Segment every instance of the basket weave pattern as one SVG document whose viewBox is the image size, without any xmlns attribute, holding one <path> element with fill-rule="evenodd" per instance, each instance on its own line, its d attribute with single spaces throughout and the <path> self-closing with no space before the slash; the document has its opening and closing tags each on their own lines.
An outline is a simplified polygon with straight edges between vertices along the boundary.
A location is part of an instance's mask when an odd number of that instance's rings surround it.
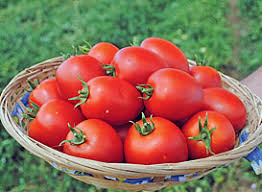
<svg viewBox="0 0 262 192">
<path fill-rule="evenodd" d="M 32 153 L 48 162 L 54 167 L 62 171 L 83 182 L 106 188 L 137 191 L 140 190 L 159 190 L 159 189 L 202 177 L 218 167 L 224 166 L 237 160 L 249 154 L 257 146 L 262 142 L 262 103 L 260 99 L 250 91 L 247 87 L 236 80 L 220 73 L 223 81 L 223 87 L 234 93 L 242 100 L 246 107 L 248 115 L 245 129 L 249 129 L 249 134 L 248 138 L 243 144 L 239 146 L 237 141 L 234 149 L 229 151 L 206 158 L 177 163 L 173 163 L 153 165 L 141 165 L 122 163 L 107 163 L 75 157 L 60 152 L 46 146 L 28 137 L 26 130 L 22 129 L 20 125 L 11 116 L 16 104 L 19 103 L 21 107 L 26 108 L 20 100 L 25 94 L 24 89 L 27 85 L 27 80 L 33 80 L 37 77 L 41 81 L 47 78 L 55 76 L 55 72 L 57 68 L 63 60 L 62 56 L 42 62 L 24 70 L 14 77 L 2 92 L 0 99 L 0 114 L 2 123 L 10 135 L 25 148 Z M 28 123 L 26 123 L 25 128 L 28 128 Z M 188 61 L 193 65 L 194 61 Z"/>
</svg>

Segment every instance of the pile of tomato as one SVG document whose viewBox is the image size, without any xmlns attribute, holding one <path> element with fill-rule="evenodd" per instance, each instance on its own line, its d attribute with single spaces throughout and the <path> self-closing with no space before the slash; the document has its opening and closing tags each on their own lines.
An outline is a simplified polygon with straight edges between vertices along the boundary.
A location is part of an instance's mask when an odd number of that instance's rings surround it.
<svg viewBox="0 0 262 192">
<path fill-rule="evenodd" d="M 222 81 L 220 75 L 214 68 L 207 66 L 189 66 L 187 59 L 184 54 L 177 46 L 166 40 L 154 37 L 144 39 L 140 46 L 131 46 L 120 49 L 111 43 L 101 42 L 90 48 L 86 54 L 72 56 L 59 65 L 55 78 L 46 79 L 34 88 L 29 97 L 29 114 L 25 115 L 31 119 L 28 130 L 28 136 L 50 147 L 70 155 L 105 162 L 121 162 L 141 164 L 173 163 L 206 157 L 230 150 L 234 147 L 236 134 L 245 126 L 247 114 L 245 107 L 241 100 L 235 95 L 222 87 Z"/>
</svg>

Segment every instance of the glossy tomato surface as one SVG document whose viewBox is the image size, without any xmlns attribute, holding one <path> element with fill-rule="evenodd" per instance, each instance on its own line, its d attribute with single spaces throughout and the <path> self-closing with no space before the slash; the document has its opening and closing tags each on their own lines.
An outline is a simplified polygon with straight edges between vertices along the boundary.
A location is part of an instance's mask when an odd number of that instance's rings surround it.
<svg viewBox="0 0 262 192">
<path fill-rule="evenodd" d="M 118 51 L 114 58 L 112 62 L 112 64 L 115 68 L 116 73 L 116 77 L 129 81 L 131 83 L 136 86 L 137 85 L 142 83 L 146 83 L 147 80 L 150 75 L 154 72 L 158 70 L 166 67 L 166 65 L 163 60 L 159 56 L 152 52 L 146 49 L 139 47 L 127 47 Z"/>
<path fill-rule="evenodd" d="M 30 93 L 29 98 L 29 102 L 31 106 L 31 102 L 32 102 L 40 107 L 45 103 L 54 99 L 62 99 L 60 95 L 59 94 L 57 87 L 56 79 L 54 78 L 50 79 L 47 79 L 43 81 Z"/>
<path fill-rule="evenodd" d="M 53 100 L 46 103 L 41 107 L 36 116 L 34 120 L 29 125 L 28 135 L 34 139 L 48 146 L 56 149 L 60 149 L 59 145 L 65 138 L 68 132 L 69 132 L 68 123 L 71 125 L 77 124 L 85 119 L 79 109 L 75 108 L 73 104 L 63 100 Z"/>
<path fill-rule="evenodd" d="M 170 163 L 174 163 L 188 160 L 188 152 L 186 140 L 183 134 L 179 128 L 175 124 L 168 120 L 160 117 L 153 117 L 152 119 L 155 125 L 154 130 L 150 134 L 146 135 L 141 135 L 136 129 L 134 125 L 132 125 L 127 134 L 124 147 L 125 151 L 125 158 L 127 163 L 142 164 L 149 164 Z M 137 122 L 142 128 L 143 124 L 142 120 Z M 150 122 L 150 118 L 146 118 L 146 122 Z"/>
<path fill-rule="evenodd" d="M 83 133 L 86 137 L 86 141 L 79 145 L 72 145 L 69 143 L 64 143 L 63 152 L 75 156 L 95 160 L 99 161 L 115 163 L 123 161 L 123 145 L 119 136 L 115 130 L 107 123 L 101 120 L 97 119 L 89 119 L 84 121 L 83 121 L 75 126 L 77 128 L 76 131 L 80 132 L 78 129 L 82 130 Z M 70 131 L 67 136 L 65 140 L 70 140 L 74 139 L 74 134 Z"/>
<path fill-rule="evenodd" d="M 98 77 L 94 78 L 88 82 L 89 94 L 86 101 L 80 105 L 82 111 L 86 118 L 98 118 L 107 122 L 113 125 L 119 125 L 127 123 L 131 120 L 135 119 L 143 109 L 143 101 L 139 98 L 141 95 L 137 89 L 128 82 L 124 80 L 114 77 L 106 76 Z"/>
<path fill-rule="evenodd" d="M 175 68 L 189 73 L 189 65 L 187 59 L 182 51 L 175 45 L 169 41 L 167 40 L 155 37 L 151 37 L 146 39 L 141 43 L 141 47 L 145 48 L 155 53 L 161 57 L 166 63 L 168 67 Z"/>
<path fill-rule="evenodd" d="M 202 141 L 197 141 L 187 138 L 190 137 L 195 137 L 199 136 L 199 116 L 201 120 L 202 127 L 204 127 L 204 122 L 207 113 L 207 127 L 209 131 L 213 128 L 217 128 L 211 133 L 211 151 L 216 154 L 230 150 L 234 147 L 235 139 L 235 132 L 233 127 L 231 123 L 223 114 L 213 111 L 201 111 L 190 118 L 182 128 L 184 134 L 187 139 L 189 154 L 189 158 L 194 159 L 203 158 L 212 155 L 207 149 L 205 143 Z"/>
<path fill-rule="evenodd" d="M 95 58 L 103 64 L 110 64 L 114 56 L 117 52 L 119 49 L 119 48 L 112 44 L 107 42 L 102 42 L 98 43 L 91 48 L 88 54 L 89 55 Z"/>
<path fill-rule="evenodd" d="M 101 63 L 96 59 L 88 55 L 79 55 L 77 56 L 73 56 L 68 59 L 61 64 L 58 68 L 56 73 L 56 77 L 58 86 L 58 89 L 60 94 L 63 99 L 67 99 L 78 96 L 78 91 L 82 89 L 82 84 L 79 78 L 86 82 L 95 77 L 100 76 L 106 75 L 105 70 L 101 68 Z M 75 101 L 69 101 L 75 103 L 77 102 Z"/>
<path fill-rule="evenodd" d="M 174 121 L 186 118 L 200 110 L 202 106 L 202 101 L 203 93 L 202 89 L 192 76 L 187 73 L 183 71 L 171 68 L 165 68 L 157 71 L 150 76 L 146 83 L 152 86 L 154 90 L 152 95 L 149 99 L 145 99 L 144 102 L 146 108 L 152 115 L 163 117 L 168 119 Z"/>
<path fill-rule="evenodd" d="M 217 70 L 209 66 L 195 66 L 190 69 L 190 73 L 201 86 L 203 89 L 206 88 L 218 87 L 222 87 L 222 81 L 220 75 Z"/>
<path fill-rule="evenodd" d="M 236 132 L 240 131 L 244 126 L 246 122 L 247 116 L 247 115 L 246 109 L 242 101 L 235 95 L 227 90 L 226 90 L 222 88 L 209 88 L 204 90 L 203 101 L 203 109 L 208 110 L 213 110 L 221 113 L 225 115 L 231 122 Z"/>
</svg>

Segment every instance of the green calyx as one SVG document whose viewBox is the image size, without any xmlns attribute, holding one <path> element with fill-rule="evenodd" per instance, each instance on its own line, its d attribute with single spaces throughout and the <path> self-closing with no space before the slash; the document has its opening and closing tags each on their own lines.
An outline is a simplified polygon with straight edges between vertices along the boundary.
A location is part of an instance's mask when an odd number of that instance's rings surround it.
<svg viewBox="0 0 262 192">
<path fill-rule="evenodd" d="M 92 47 L 92 46 L 88 41 L 84 40 L 83 43 L 84 41 L 84 45 L 79 45 L 78 47 L 79 51 L 83 54 L 88 54 L 90 50 Z"/>
<path fill-rule="evenodd" d="M 79 79 L 82 83 L 83 87 L 82 89 L 78 91 L 79 95 L 79 96 L 71 98 L 68 99 L 71 100 L 80 100 L 80 102 L 75 105 L 75 108 L 84 103 L 85 103 L 89 95 L 89 91 L 88 84 L 82 80 L 80 76 L 79 75 Z"/>
<path fill-rule="evenodd" d="M 154 130 L 155 126 L 155 125 L 152 119 L 152 115 L 151 114 L 150 119 L 151 125 L 150 123 L 146 121 L 146 118 L 143 112 L 142 113 L 142 119 L 143 125 L 142 127 L 137 123 L 132 122 L 134 121 L 130 121 L 135 127 L 136 129 L 140 134 L 144 136 L 148 135 Z"/>
<path fill-rule="evenodd" d="M 115 67 L 112 65 L 108 64 L 104 64 L 103 63 L 102 68 L 106 70 L 106 74 L 109 76 L 111 76 L 115 77 L 116 75 Z"/>
<path fill-rule="evenodd" d="M 29 120 L 29 121 L 34 120 L 40 108 L 37 104 L 33 103 L 30 99 L 31 107 L 27 107 L 27 113 L 23 113 L 22 115 L 24 119 Z"/>
<path fill-rule="evenodd" d="M 144 94 L 148 96 L 142 97 L 138 97 L 145 100 L 146 100 L 150 98 L 152 96 L 154 89 L 151 85 L 147 84 L 140 84 L 137 86 L 135 87 L 143 93 Z"/>
<path fill-rule="evenodd" d="M 80 129 L 76 127 L 75 128 L 71 127 L 69 123 L 68 122 L 68 127 L 69 127 L 71 132 L 73 133 L 74 137 L 74 139 L 70 140 L 65 140 L 60 143 L 59 146 L 62 146 L 64 143 L 69 142 L 70 145 L 79 145 L 85 142 L 86 142 L 86 137 L 81 129 Z M 76 130 L 77 129 L 81 132 L 77 132 Z"/>
<path fill-rule="evenodd" d="M 82 54 L 88 54 L 90 50 L 92 47 L 92 46 L 88 41 L 84 40 L 83 43 L 84 41 L 84 45 L 77 45 L 79 46 L 72 45 L 72 50 L 68 53 L 61 53 L 63 57 L 64 61 L 65 60 L 71 57 L 71 56 L 75 56 L 79 54 L 79 52 Z"/>
<path fill-rule="evenodd" d="M 207 126 L 208 126 L 208 120 L 207 113 L 206 113 L 204 125 L 204 127 L 202 127 L 200 115 L 199 118 L 199 136 L 195 137 L 189 137 L 187 138 L 192 140 L 199 141 L 203 141 L 205 144 L 205 148 L 206 146 L 207 151 L 206 151 L 208 155 L 208 152 L 214 155 L 216 154 L 213 151 L 212 153 L 211 146 L 211 136 L 212 132 L 217 128 L 215 127 L 210 130 L 209 130 Z"/>
</svg>

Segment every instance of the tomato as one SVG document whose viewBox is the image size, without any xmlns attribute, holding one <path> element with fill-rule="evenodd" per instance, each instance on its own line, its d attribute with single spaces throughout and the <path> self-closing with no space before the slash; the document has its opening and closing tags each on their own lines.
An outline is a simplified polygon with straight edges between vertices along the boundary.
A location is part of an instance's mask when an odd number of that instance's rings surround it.
<svg viewBox="0 0 262 192">
<path fill-rule="evenodd" d="M 131 123 L 127 123 L 125 124 L 117 126 L 114 126 L 114 128 L 117 132 L 121 139 L 122 143 L 124 143 L 125 139 L 129 129 L 132 125 Z"/>
<path fill-rule="evenodd" d="M 189 73 L 189 65 L 187 59 L 182 51 L 175 45 L 169 41 L 167 41 L 167 40 L 155 37 L 151 37 L 146 39 L 141 43 L 141 47 L 145 48 L 159 55 L 166 63 L 168 67 L 179 69 Z"/>
<path fill-rule="evenodd" d="M 142 118 L 143 119 L 132 125 L 128 132 L 126 137 L 124 146 L 126 163 L 145 164 L 173 163 L 174 163 L 188 160 L 188 152 L 186 140 L 183 134 L 179 128 L 175 124 L 168 120 L 160 117 Z"/>
<path fill-rule="evenodd" d="M 102 42 L 98 43 L 90 49 L 89 53 L 87 54 L 95 58 L 103 64 L 110 64 L 115 54 L 118 52 L 119 48 L 112 44 L 107 42 Z"/>
<path fill-rule="evenodd" d="M 77 124 L 85 119 L 84 118 L 79 109 L 75 109 L 73 104 L 63 100 L 52 100 L 42 105 L 35 118 L 29 125 L 28 135 L 32 138 L 48 146 L 56 149 L 60 149 L 59 145 L 65 138 L 68 132 L 69 132 L 68 123 L 72 125 Z"/>
<path fill-rule="evenodd" d="M 107 123 L 101 120 L 97 119 L 89 119 L 81 122 L 74 127 L 76 128 L 70 128 L 71 130 L 65 139 L 69 142 L 65 142 L 63 148 L 63 152 L 75 156 L 95 160 L 99 161 L 115 163 L 123 161 L 123 145 L 119 136 L 115 130 Z"/>
<path fill-rule="evenodd" d="M 195 159 L 202 158 L 230 150 L 234 147 L 235 139 L 235 132 L 233 127 L 231 123 L 225 116 L 220 113 L 213 111 L 201 111 L 188 120 L 186 124 L 181 128 L 184 134 L 187 139 L 189 154 L 189 159 Z M 188 138 L 190 137 L 198 137 L 201 135 L 201 140 L 194 140 Z M 199 117 L 201 120 L 201 128 L 199 126 Z M 202 134 L 199 133 L 202 128 Z M 210 146 L 210 150 L 208 149 L 208 145 Z M 210 135 L 210 138 L 207 136 Z"/>
<path fill-rule="evenodd" d="M 128 82 L 124 80 L 119 79 L 115 77 L 107 76 L 103 76 L 101 77 L 97 77 L 92 79 L 83 85 L 83 94 L 80 106 L 82 111 L 84 115 L 87 119 L 92 118 L 104 120 L 112 125 L 119 125 L 127 123 L 131 120 L 135 119 L 142 110 L 143 108 L 143 102 L 139 97 L 141 96 L 138 90 Z M 84 93 L 86 89 L 88 89 L 87 94 Z"/>
<path fill-rule="evenodd" d="M 161 69 L 152 74 L 147 81 L 147 85 L 151 86 L 152 91 L 149 92 L 148 95 L 144 94 L 144 103 L 147 110 L 153 115 L 163 117 L 173 121 L 180 120 L 188 117 L 201 109 L 202 105 L 202 101 L 203 93 L 202 89 L 192 76 L 187 73 L 183 71 L 171 68 L 167 68 L 165 69 Z M 140 89 L 138 85 L 137 88 Z M 144 92 L 142 88 L 142 92 Z"/>
<path fill-rule="evenodd" d="M 222 81 L 220 75 L 217 70 L 209 66 L 195 66 L 190 69 L 190 73 L 196 80 L 201 86 L 203 88 L 221 87 L 222 87 Z"/>
<path fill-rule="evenodd" d="M 61 99 L 61 97 L 58 92 L 57 87 L 56 79 L 54 78 L 50 79 L 47 79 L 43 81 L 30 93 L 29 98 L 29 102 L 31 106 L 31 102 L 32 102 L 38 106 L 40 107 L 45 103 L 54 99 Z"/>
<path fill-rule="evenodd" d="M 80 77 L 83 81 L 87 81 L 95 77 L 100 76 L 106 75 L 105 71 L 102 67 L 100 62 L 94 58 L 88 55 L 80 55 L 76 56 L 73 56 L 68 59 L 61 64 L 58 68 L 56 72 L 56 76 L 58 88 L 60 94 L 63 99 L 68 99 L 77 96 L 80 89 L 82 89 L 82 85 L 80 80 L 79 79 Z M 76 103 L 76 101 L 72 101 L 70 102 Z"/>
<path fill-rule="evenodd" d="M 152 52 L 146 49 L 139 47 L 127 47 L 118 51 L 115 56 L 112 62 L 112 64 L 115 68 L 116 77 L 123 79 L 128 81 L 134 85 L 145 83 L 151 74 L 159 69 L 166 67 L 166 65 L 162 59 L 159 56 Z"/>
<path fill-rule="evenodd" d="M 246 109 L 242 101 L 235 95 L 227 90 L 226 90 L 222 88 L 209 88 L 204 90 L 203 99 L 203 109 L 208 110 L 213 110 L 221 113 L 225 115 L 231 122 L 236 132 L 240 131 L 244 126 L 246 122 L 247 114 Z"/>
</svg>

